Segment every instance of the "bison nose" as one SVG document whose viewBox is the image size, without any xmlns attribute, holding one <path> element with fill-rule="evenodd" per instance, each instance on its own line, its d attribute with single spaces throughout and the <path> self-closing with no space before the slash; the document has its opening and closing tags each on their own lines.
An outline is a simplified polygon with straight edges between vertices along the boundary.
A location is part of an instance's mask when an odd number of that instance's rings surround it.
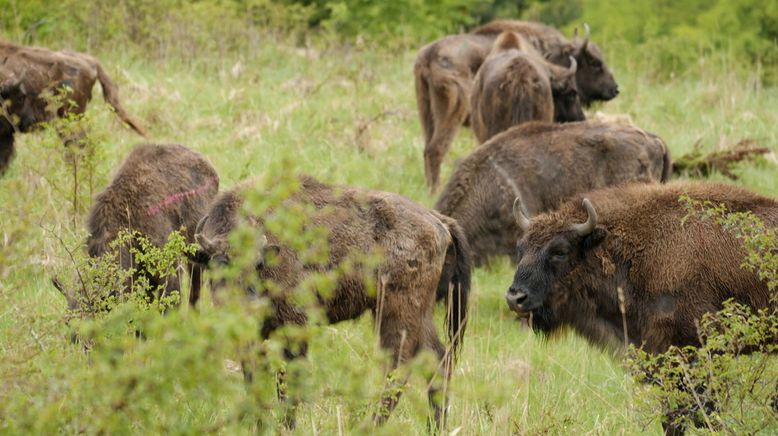
<svg viewBox="0 0 778 436">
<path fill-rule="evenodd" d="M 617 87 L 619 86 L 616 86 L 613 91 L 613 93 L 614 97 L 618 95 L 620 92 L 619 88 Z"/>
<path fill-rule="evenodd" d="M 518 309 L 527 299 L 528 295 L 517 288 L 511 287 L 508 291 L 506 295 L 506 300 L 509 306 L 513 310 Z"/>
</svg>

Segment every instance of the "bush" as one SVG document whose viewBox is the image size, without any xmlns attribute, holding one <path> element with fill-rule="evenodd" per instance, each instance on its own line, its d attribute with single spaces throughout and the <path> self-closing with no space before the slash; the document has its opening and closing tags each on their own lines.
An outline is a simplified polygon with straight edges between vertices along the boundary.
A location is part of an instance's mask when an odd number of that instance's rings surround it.
<svg viewBox="0 0 778 436">
<path fill-rule="evenodd" d="M 711 431 L 725 431 L 730 434 L 755 434 L 769 428 L 778 428 L 778 368 L 771 354 L 778 352 L 778 237 L 775 229 L 768 229 L 761 220 L 751 213 L 729 213 L 724 206 L 682 198 L 690 213 L 685 219 L 711 219 L 741 239 L 748 253 L 742 267 L 752 271 L 765 281 L 772 294 L 771 306 L 755 311 L 744 305 L 728 301 L 720 312 L 707 314 L 700 320 L 698 330 L 702 347 L 672 347 L 665 353 L 653 355 L 632 347 L 628 365 L 639 381 L 646 383 L 641 389 L 644 393 L 640 397 L 645 414 L 652 419 L 670 417 L 676 424 L 687 425 L 696 422 Z"/>
</svg>

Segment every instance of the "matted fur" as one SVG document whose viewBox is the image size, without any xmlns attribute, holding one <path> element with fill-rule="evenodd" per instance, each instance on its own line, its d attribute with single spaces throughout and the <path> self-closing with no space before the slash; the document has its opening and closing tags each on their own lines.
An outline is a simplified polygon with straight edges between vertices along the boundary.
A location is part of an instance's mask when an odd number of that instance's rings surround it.
<svg viewBox="0 0 778 436">
<path fill-rule="evenodd" d="M 372 312 L 380 329 L 380 345 L 393 353 L 395 364 L 405 362 L 423 349 L 433 351 L 441 359 L 447 359 L 445 350 L 436 333 L 433 318 L 436 289 L 452 287 L 453 307 L 448 322 L 453 351 L 459 344 L 464 331 L 470 275 L 469 252 L 466 241 L 455 221 L 395 194 L 348 187 L 335 187 L 320 183 L 310 177 L 302 177 L 300 190 L 285 202 L 311 205 L 316 210 L 307 220 L 308 225 L 328 228 L 329 260 L 323 264 L 303 264 L 295 251 L 278 240 L 274 234 L 266 233 L 267 244 L 278 247 L 277 264 L 258 268 L 260 279 L 273 281 L 285 293 L 271 298 L 275 312 L 262 328 L 263 335 L 268 335 L 282 324 L 304 324 L 307 320 L 306 312 L 289 301 L 288 293 L 312 272 L 325 272 L 337 267 L 346 257 L 361 253 L 381 252 L 382 259 L 377 271 L 362 271 L 373 276 L 378 288 L 377 295 L 368 295 L 362 276 L 358 274 L 341 277 L 331 298 L 318 296 L 330 323 L 358 318 L 366 311 Z M 220 195 L 199 228 L 197 238 L 207 258 L 229 255 L 228 233 L 235 228 L 245 191 L 254 187 L 250 182 Z M 438 419 L 444 411 L 432 394 L 430 400 Z M 450 376 L 451 364 L 443 362 L 440 368 L 446 381 Z M 262 216 L 253 216 L 251 221 L 261 226 Z M 264 253 L 257 252 L 257 262 L 262 261 Z"/>
<path fill-rule="evenodd" d="M 17 132 L 27 132 L 39 123 L 47 121 L 56 116 L 62 117 L 72 113 L 79 114 L 84 112 L 92 94 L 92 89 L 96 81 L 101 83 L 104 98 L 114 109 L 118 117 L 139 134 L 145 136 L 145 131 L 138 121 L 125 110 L 119 100 L 117 87 L 96 59 L 86 54 L 66 50 L 54 51 L 39 47 L 27 47 L 7 42 L 0 41 L 0 99 L 7 103 L 5 110 L 0 113 L 0 174 L 6 169 L 13 154 L 13 135 Z M 50 108 L 44 96 L 59 94 L 64 86 L 70 90 L 63 96 L 66 102 L 62 107 Z M 74 105 L 70 105 L 67 101 L 72 101 Z"/>
<path fill-rule="evenodd" d="M 553 209 L 566 199 L 578 193 L 606 186 L 633 181 L 649 182 L 666 180 L 671 169 L 669 151 L 661 138 L 633 126 L 592 122 L 558 124 L 531 122 L 510 129 L 492 138 L 460 162 L 437 200 L 435 208 L 444 214 L 452 217 L 461 225 L 471 247 L 474 265 L 481 265 L 489 256 L 502 255 L 515 256 L 515 242 L 522 235 L 512 216 L 512 203 L 518 194 L 530 215 Z"/>
</svg>

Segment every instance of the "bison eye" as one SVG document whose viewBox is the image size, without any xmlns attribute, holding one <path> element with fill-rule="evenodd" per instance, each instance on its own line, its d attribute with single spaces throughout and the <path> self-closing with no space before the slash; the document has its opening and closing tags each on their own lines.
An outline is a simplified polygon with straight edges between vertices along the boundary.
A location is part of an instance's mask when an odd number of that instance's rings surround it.
<svg viewBox="0 0 778 436">
<path fill-rule="evenodd" d="M 564 249 L 555 249 L 551 251 L 550 252 L 550 256 L 551 260 L 555 261 L 559 261 L 564 260 L 566 259 L 568 255 L 568 251 Z"/>
</svg>

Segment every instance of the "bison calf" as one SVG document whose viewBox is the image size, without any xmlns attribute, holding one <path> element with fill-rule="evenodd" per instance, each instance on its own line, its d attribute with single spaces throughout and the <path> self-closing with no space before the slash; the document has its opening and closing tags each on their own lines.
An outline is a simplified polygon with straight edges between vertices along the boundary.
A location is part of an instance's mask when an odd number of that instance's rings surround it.
<svg viewBox="0 0 778 436">
<path fill-rule="evenodd" d="M 145 132 L 137 120 L 124 109 L 118 98 L 118 89 L 97 60 L 86 54 L 69 51 L 54 51 L 37 47 L 25 47 L 5 42 L 0 42 L 0 57 L 4 60 L 0 66 L 0 101 L 2 108 L 0 115 L 0 174 L 6 170 L 14 153 L 14 134 L 18 132 L 27 132 L 40 123 L 48 121 L 56 116 L 63 117 L 69 114 L 82 114 L 90 100 L 95 81 L 99 80 L 102 86 L 104 99 L 113 107 L 120 119 L 141 135 L 145 136 Z M 52 109 L 46 96 L 60 96 L 63 100 L 63 105 Z"/>
<path fill-rule="evenodd" d="M 487 56 L 494 42 L 502 32 L 512 32 L 526 39 L 546 60 L 565 68 L 572 68 L 571 56 L 576 64 L 575 80 L 582 104 L 587 105 L 596 100 L 610 100 L 618 94 L 618 87 L 597 46 L 589 41 L 588 25 L 583 39 L 568 40 L 558 31 L 544 24 L 512 20 L 498 20 L 476 28 L 468 34 L 447 36 L 424 47 L 418 53 L 414 68 L 416 96 L 425 141 L 424 156 L 426 182 L 432 193 L 438 188 L 440 165 L 460 126 L 468 120 L 473 79 Z"/>
<path fill-rule="evenodd" d="M 539 23 L 515 20 L 496 20 L 471 30 L 471 34 L 496 37 L 503 32 L 514 32 L 526 38 L 548 61 L 564 67 L 570 67 L 571 57 L 577 61 L 576 80 L 582 103 L 587 107 L 594 101 L 607 101 L 616 97 L 619 93 L 618 86 L 611 71 L 606 64 L 601 51 L 597 45 L 590 41 L 590 30 L 588 25 L 584 24 L 585 34 L 581 40 L 577 35 L 577 29 L 572 42 L 555 28 Z"/>
<path fill-rule="evenodd" d="M 515 255 L 515 242 L 521 235 L 521 229 L 516 226 L 511 210 L 514 198 L 520 195 L 527 209 L 533 214 L 552 209 L 570 196 L 593 189 L 631 181 L 665 181 L 671 169 L 669 152 L 661 139 L 634 126 L 589 122 L 558 124 L 532 122 L 512 128 L 492 138 L 459 163 L 434 207 L 440 212 L 455 219 L 462 227 L 471 247 L 474 264 L 478 266 L 494 255 Z"/>
<path fill-rule="evenodd" d="M 746 255 L 741 240 L 712 221 L 694 218 L 683 221 L 689 212 L 678 199 L 684 195 L 696 200 L 723 204 L 732 212 L 751 212 L 763 220 L 768 228 L 778 226 L 778 202 L 733 186 L 714 183 L 685 182 L 664 185 L 633 184 L 594 191 L 564 203 L 558 210 L 528 219 L 518 198 L 515 209 L 516 225 L 524 231 L 516 252 L 519 260 L 513 282 L 505 297 L 510 308 L 522 314 L 531 314 L 531 324 L 535 330 L 548 333 L 565 326 L 571 327 L 594 344 L 619 346 L 626 341 L 651 353 L 662 353 L 672 346 L 700 346 L 697 324 L 703 314 L 720 310 L 726 300 L 730 299 L 756 310 L 770 306 L 770 290 L 756 274 L 741 267 Z M 666 421 L 665 427 L 667 434 L 675 434 L 683 430 Z"/>
<path fill-rule="evenodd" d="M 576 60 L 571 58 L 571 68 L 563 68 L 548 62 L 523 38 L 512 32 L 504 32 L 495 42 L 491 52 L 483 63 L 475 76 L 472 93 L 470 118 L 473 130 L 480 143 L 509 128 L 530 121 L 555 121 L 560 122 L 583 121 L 585 117 L 579 101 L 575 78 L 576 68 Z"/>
<path fill-rule="evenodd" d="M 87 249 L 90 257 L 99 257 L 108 252 L 111 244 L 122 231 L 138 232 L 156 246 L 163 247 L 172 231 L 181 230 L 188 243 L 194 243 L 194 233 L 197 224 L 218 192 L 219 176 L 207 159 L 199 153 L 180 145 L 148 145 L 137 146 L 124 161 L 108 186 L 96 196 L 88 218 L 88 232 Z M 178 276 L 163 278 L 147 272 L 136 262 L 129 245 L 120 245 L 119 250 L 119 262 L 123 269 L 135 268 L 134 278 L 144 275 L 149 279 L 152 291 L 161 288 L 164 295 L 180 288 Z M 200 266 L 192 264 L 191 269 L 191 281 L 190 302 L 195 302 L 199 296 L 200 284 Z M 67 296 L 71 308 L 77 307 L 78 302 L 72 293 L 66 291 L 59 285 L 60 290 Z"/>
<path fill-rule="evenodd" d="M 304 324 L 308 321 L 304 308 L 296 306 L 289 293 L 310 274 L 336 270 L 345 261 L 378 251 L 383 256 L 377 270 L 339 277 L 335 291 L 327 296 L 316 293 L 330 323 L 357 318 L 366 311 L 372 312 L 379 327 L 381 346 L 392 352 L 395 365 L 406 361 L 423 349 L 433 351 L 441 360 L 442 382 L 450 378 L 450 357 L 436 334 L 433 318 L 436 289 L 453 289 L 451 309 L 448 316 L 449 334 L 455 352 L 464 330 L 470 275 L 467 243 L 455 221 L 423 207 L 399 195 L 354 188 L 335 188 L 303 176 L 300 189 L 284 204 L 301 204 L 313 207 L 315 212 L 306 219 L 306 226 L 322 227 L 328 230 L 329 260 L 321 263 L 304 262 L 295 251 L 270 232 L 264 235 L 255 255 L 258 279 L 276 284 L 281 293 L 262 294 L 272 302 L 273 313 L 263 324 L 261 331 L 265 338 L 283 324 Z M 243 186 L 220 195 L 208 213 L 198 225 L 196 238 L 202 249 L 197 258 L 215 264 L 226 264 L 230 262 L 231 251 L 227 237 L 236 226 L 238 211 L 243 203 L 244 194 L 251 186 Z M 440 404 L 433 385 L 430 389 L 430 400 L 437 422 L 441 422 L 445 406 Z M 368 294 L 365 279 L 365 274 L 371 275 L 377 285 L 377 295 Z M 387 397 L 382 401 L 389 412 L 395 407 L 396 398 Z M 265 254 L 272 246 L 274 262 L 265 264 Z M 248 220 L 261 228 L 263 220 L 262 216 L 253 216 Z M 287 358 L 296 357 L 290 351 Z"/>
</svg>

